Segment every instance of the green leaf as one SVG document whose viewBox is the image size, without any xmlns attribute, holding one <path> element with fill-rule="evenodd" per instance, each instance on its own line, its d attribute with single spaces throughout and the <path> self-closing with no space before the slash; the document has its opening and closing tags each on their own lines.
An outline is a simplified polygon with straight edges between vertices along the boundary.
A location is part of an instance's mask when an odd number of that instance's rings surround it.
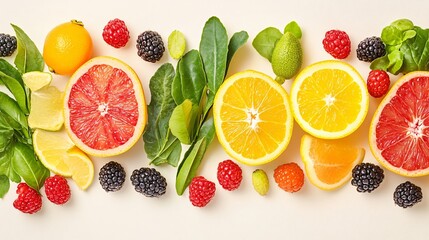
<svg viewBox="0 0 429 240">
<path fill-rule="evenodd" d="M 170 35 L 168 38 L 168 49 L 170 54 L 173 59 L 180 59 L 183 55 L 185 51 L 186 47 L 186 41 L 185 37 L 182 32 L 178 31 L 179 30 L 174 30 Z"/>
<path fill-rule="evenodd" d="M 244 45 L 247 41 L 249 37 L 248 33 L 245 31 L 242 31 L 234 33 L 229 42 L 228 47 L 227 62 L 226 66 L 225 75 L 226 75 L 230 64 L 232 59 L 234 55 L 240 47 Z"/>
<path fill-rule="evenodd" d="M 16 34 L 18 46 L 17 49 L 17 54 L 14 62 L 17 68 L 22 74 L 27 72 L 36 71 L 44 71 L 44 63 L 43 58 L 40 52 L 34 43 L 21 28 L 13 24 L 11 24 Z"/>
<path fill-rule="evenodd" d="M 12 181 L 16 183 L 18 183 L 21 181 L 21 177 L 14 171 L 12 160 L 14 156 L 14 153 L 13 148 L 15 143 L 13 141 L 9 143 L 8 147 L 6 147 L 5 151 L 0 152 L 0 175 L 5 175 Z"/>
<path fill-rule="evenodd" d="M 388 54 L 389 64 L 388 68 L 390 72 L 397 75 L 402 66 L 403 62 L 403 56 L 402 52 L 398 51 L 395 51 Z"/>
<path fill-rule="evenodd" d="M 416 35 L 416 31 L 414 30 L 406 30 L 408 31 L 404 31 L 403 34 L 402 41 L 405 42 L 406 40 L 414 38 Z"/>
<path fill-rule="evenodd" d="M 187 99 L 184 101 L 174 109 L 169 122 L 169 126 L 171 133 L 179 139 L 181 143 L 186 144 L 191 144 L 194 138 L 196 132 L 199 125 L 197 121 L 200 114 L 198 105 L 193 104 L 190 100 Z"/>
<path fill-rule="evenodd" d="M 189 99 L 195 104 L 199 104 L 203 91 L 206 85 L 206 80 L 203 63 L 200 55 L 197 50 L 192 50 L 187 53 L 179 60 L 174 79 L 172 85 L 172 96 L 177 105 L 180 105 L 185 99 Z"/>
<path fill-rule="evenodd" d="M 50 172 L 44 166 L 41 162 L 36 159 L 33 149 L 29 146 L 23 143 L 17 142 L 13 148 L 13 152 L 12 165 L 15 172 L 19 174 L 29 186 L 38 191 L 43 185 L 46 178 L 49 177 Z"/>
<path fill-rule="evenodd" d="M 21 76 L 21 73 L 7 61 L 3 59 L 0 59 L 0 72 L 2 72 L 8 76 L 12 78 L 17 80 L 23 87 L 25 86 Z"/>
<path fill-rule="evenodd" d="M 195 177 L 198 169 L 208 148 L 208 147 L 213 140 L 215 135 L 215 129 L 213 121 L 213 118 L 208 118 L 203 124 L 200 130 L 197 140 L 193 143 L 185 154 L 184 159 L 179 166 L 178 171 L 176 177 L 176 191 L 178 195 L 182 195 L 190 183 L 193 177 Z"/>
<path fill-rule="evenodd" d="M 215 93 L 223 82 L 226 73 L 226 69 L 228 50 L 228 36 L 225 28 L 221 22 L 217 17 L 211 17 L 205 24 L 201 38 L 199 48 L 201 55 L 202 60 L 204 64 L 204 68 L 207 78 L 208 88 L 210 92 Z"/>
<path fill-rule="evenodd" d="M 5 195 L 9 190 L 10 186 L 10 182 L 9 178 L 5 175 L 0 175 L 0 198 L 3 198 Z"/>
<path fill-rule="evenodd" d="M 25 115 L 15 100 L 14 100 L 6 94 L 2 92 L 0 92 L 0 112 L 2 112 L 6 114 L 22 126 L 23 132 L 27 137 L 29 137 L 28 132 L 28 124 L 27 119 Z"/>
<path fill-rule="evenodd" d="M 177 153 L 175 141 L 176 138 L 172 135 L 169 129 L 168 124 L 171 115 L 176 105 L 172 97 L 172 84 L 175 74 L 173 66 L 167 62 L 161 66 L 155 73 L 150 80 L 149 86 L 151 94 L 151 101 L 148 107 L 148 123 L 143 138 L 145 145 L 144 145 L 146 154 L 153 164 L 158 165 L 162 163 L 167 163 L 177 166 L 178 159 L 180 158 L 180 153 L 176 156 Z"/>
<path fill-rule="evenodd" d="M 402 43 L 403 42 L 403 38 L 402 31 L 401 31 L 397 28 L 393 26 L 388 26 L 383 29 L 381 34 L 381 38 L 384 43 L 388 45 L 397 45 Z"/>
<path fill-rule="evenodd" d="M 275 46 L 277 42 L 283 35 L 277 28 L 272 27 L 268 27 L 257 34 L 252 43 L 253 46 L 259 54 L 271 62 L 272 54 Z"/>
<path fill-rule="evenodd" d="M 292 21 L 286 25 L 283 33 L 289 32 L 293 34 L 297 39 L 301 39 L 302 35 L 302 31 L 298 24 L 294 21 Z"/>
<path fill-rule="evenodd" d="M 389 65 L 389 60 L 387 55 L 382 56 L 384 57 L 380 57 L 371 62 L 370 67 L 370 69 L 374 70 L 378 70 L 376 69 L 387 71 L 387 69 Z"/>
<path fill-rule="evenodd" d="M 391 23 L 391 26 L 396 28 L 400 31 L 402 32 L 405 31 L 412 29 L 413 29 L 414 25 L 413 22 L 407 19 L 400 19 Z"/>
<path fill-rule="evenodd" d="M 16 101 L 23 112 L 27 114 L 29 113 L 29 111 L 27 103 L 27 94 L 25 90 L 25 87 L 17 80 L 7 75 L 2 72 L 0 72 L 0 82 L 2 82 L 8 89 L 13 95 Z"/>
<path fill-rule="evenodd" d="M 400 50 L 403 55 L 403 66 L 400 72 L 406 73 L 419 70 L 428 70 L 429 60 L 429 29 L 423 29 L 419 27 L 415 27 L 414 30 L 417 33 L 413 39 L 409 39 L 403 43 Z"/>
</svg>

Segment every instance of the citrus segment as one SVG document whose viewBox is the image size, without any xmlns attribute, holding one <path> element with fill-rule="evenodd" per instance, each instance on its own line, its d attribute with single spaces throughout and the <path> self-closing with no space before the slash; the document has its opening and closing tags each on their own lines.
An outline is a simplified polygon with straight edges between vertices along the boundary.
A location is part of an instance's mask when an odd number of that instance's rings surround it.
<svg viewBox="0 0 429 240">
<path fill-rule="evenodd" d="M 26 86 L 33 92 L 43 88 L 47 86 L 49 86 L 52 81 L 52 76 L 51 74 L 46 72 L 33 71 L 31 72 L 23 73 L 22 78 Z"/>
<path fill-rule="evenodd" d="M 293 118 L 291 112 L 287 94 L 284 88 L 267 75 L 254 71 L 249 70 L 238 73 L 226 79 L 219 89 L 216 95 L 213 107 L 213 113 L 217 135 L 220 143 L 228 154 L 240 162 L 251 165 L 260 165 L 271 161 L 278 157 L 286 148 L 290 140 L 293 126 Z"/>
<path fill-rule="evenodd" d="M 76 71 L 70 79 L 66 89 L 66 94 L 64 103 L 65 115 L 65 125 L 72 140 L 79 148 L 90 155 L 101 156 L 113 156 L 124 152 L 130 148 L 135 144 L 142 134 L 147 121 L 147 113 L 145 99 L 142 87 L 139 79 L 135 72 L 127 65 L 119 60 L 111 57 L 97 57 L 89 61 Z"/>
<path fill-rule="evenodd" d="M 429 72 L 418 71 L 407 74 L 399 79 L 387 94 L 378 107 L 372 119 L 369 134 L 369 143 L 371 151 L 377 160 L 386 168 L 398 174 L 405 176 L 421 176 L 429 174 L 429 105 L 428 101 L 429 97 Z"/>
<path fill-rule="evenodd" d="M 301 140 L 300 153 L 305 166 L 306 175 L 307 175 L 311 183 L 317 187 L 324 190 L 332 190 L 340 187 L 350 180 L 352 175 L 352 169 L 363 160 L 365 153 L 365 149 L 356 147 L 334 140 L 327 140 L 315 138 L 308 135 L 304 135 Z"/>
<path fill-rule="evenodd" d="M 350 65 L 341 61 L 331 60 L 316 63 L 307 67 L 299 73 L 293 83 L 291 90 L 291 103 L 294 116 L 299 125 L 308 133 L 316 137 L 327 139 L 335 139 L 344 137 L 352 133 L 361 125 L 365 118 L 368 110 L 369 99 L 365 83 L 359 73 Z"/>
<path fill-rule="evenodd" d="M 64 161 L 69 167 L 72 174 L 72 178 L 78 187 L 82 189 L 82 190 L 86 190 L 91 184 L 93 180 L 94 176 L 94 167 L 92 162 L 85 153 L 75 147 L 68 151 L 68 158 Z"/>
<path fill-rule="evenodd" d="M 31 92 L 31 108 L 30 113 L 28 119 L 29 126 L 32 128 L 38 128 L 46 130 L 54 131 L 58 130 L 62 127 L 64 122 L 63 107 L 63 93 L 53 86 L 49 86 L 38 90 L 38 91 Z"/>
</svg>

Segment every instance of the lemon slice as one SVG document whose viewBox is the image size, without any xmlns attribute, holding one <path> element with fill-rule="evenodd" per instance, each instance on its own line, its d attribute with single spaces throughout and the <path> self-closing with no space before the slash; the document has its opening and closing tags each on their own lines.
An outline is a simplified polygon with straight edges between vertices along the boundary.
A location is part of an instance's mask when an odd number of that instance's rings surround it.
<svg viewBox="0 0 429 240">
<path fill-rule="evenodd" d="M 90 186 L 93 180 L 94 176 L 94 167 L 92 162 L 86 154 L 76 147 L 74 147 L 68 151 L 68 158 L 64 162 L 68 165 L 70 170 L 71 170 L 72 178 L 76 184 L 80 189 L 85 190 Z"/>
<path fill-rule="evenodd" d="M 28 120 L 29 125 L 32 129 L 37 128 L 51 131 L 55 131 L 59 130 L 62 126 L 64 122 L 63 107 L 63 93 L 53 86 L 49 86 L 38 90 L 31 93 L 31 108 Z"/>
<path fill-rule="evenodd" d="M 313 64 L 307 67 L 300 72 L 294 81 L 291 88 L 291 100 L 292 108 L 295 119 L 304 131 L 318 138 L 331 139 L 336 139 L 344 137 L 351 134 L 361 125 L 365 118 L 368 110 L 369 102 L 369 98 L 366 87 L 366 84 L 359 73 L 350 64 L 336 60 L 328 60 Z"/>
<path fill-rule="evenodd" d="M 33 72 L 28 72 L 23 74 L 22 77 L 23 80 L 25 85 L 33 92 L 37 91 L 47 86 L 49 86 L 52 81 L 52 76 L 50 73 L 37 71 L 31 71 Z"/>
<path fill-rule="evenodd" d="M 275 159 L 285 150 L 289 143 L 292 134 L 293 124 L 293 119 L 287 94 L 284 88 L 270 77 L 262 73 L 250 70 L 237 73 L 226 79 L 219 89 L 215 97 L 213 108 L 213 114 L 217 137 L 224 150 L 233 158 L 245 164 L 252 165 L 260 165 L 271 161 Z"/>
<path fill-rule="evenodd" d="M 331 190 L 339 188 L 349 181 L 352 175 L 352 170 L 357 164 L 361 163 L 365 155 L 365 149 L 350 145 L 338 140 L 330 140 L 318 139 L 308 135 L 304 135 L 301 140 L 300 153 L 305 166 L 306 175 L 312 184 L 323 190 Z"/>
</svg>

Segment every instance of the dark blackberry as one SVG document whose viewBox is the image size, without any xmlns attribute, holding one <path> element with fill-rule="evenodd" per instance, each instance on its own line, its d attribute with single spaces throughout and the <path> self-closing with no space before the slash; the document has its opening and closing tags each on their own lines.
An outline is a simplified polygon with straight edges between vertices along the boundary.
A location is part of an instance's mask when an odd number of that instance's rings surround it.
<svg viewBox="0 0 429 240">
<path fill-rule="evenodd" d="M 357 56 L 359 60 L 367 62 L 371 62 L 377 58 L 384 56 L 386 52 L 385 50 L 385 46 L 380 37 L 378 37 L 372 36 L 374 37 L 370 37 L 366 38 L 359 43 L 356 52 L 357 50 Z"/>
<path fill-rule="evenodd" d="M 146 168 L 145 167 L 138 169 L 134 170 L 130 178 L 133 185 L 136 191 L 148 197 L 158 197 L 165 194 L 167 185 L 166 179 L 154 168 Z"/>
<path fill-rule="evenodd" d="M 99 178 L 100 184 L 105 191 L 108 192 L 113 192 L 117 191 L 121 189 L 125 180 L 126 174 L 124 169 L 119 163 L 112 161 L 111 161 L 106 164 L 100 169 Z"/>
<path fill-rule="evenodd" d="M 161 37 L 157 32 L 153 31 L 146 31 L 142 33 L 138 36 L 138 37 L 136 46 L 138 50 L 138 54 L 143 60 L 154 63 L 155 62 L 161 59 L 165 50 L 164 44 L 162 39 Z"/>
<path fill-rule="evenodd" d="M 405 182 L 398 185 L 394 192 L 393 196 L 395 204 L 403 208 L 406 208 L 414 206 L 414 205 L 422 200 L 423 196 L 421 188 L 412 183 L 408 181 Z"/>
<path fill-rule="evenodd" d="M 377 188 L 379 187 L 379 186 L 382 182 L 384 178 L 384 170 L 378 166 L 374 164 L 370 163 L 362 163 L 355 166 L 352 171 L 352 178 L 351 183 L 352 185 L 357 187 L 357 191 L 360 192 L 371 192 Z"/>
<path fill-rule="evenodd" d="M 17 48 L 17 40 L 15 36 L 11 36 L 8 34 L 0 33 L 0 57 L 7 57 L 12 55 L 13 53 Z"/>
</svg>

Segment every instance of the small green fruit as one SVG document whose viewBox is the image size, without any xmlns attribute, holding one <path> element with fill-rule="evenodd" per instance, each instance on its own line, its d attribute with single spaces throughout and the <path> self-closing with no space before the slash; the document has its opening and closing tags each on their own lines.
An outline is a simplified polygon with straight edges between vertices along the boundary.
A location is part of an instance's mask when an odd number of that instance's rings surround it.
<svg viewBox="0 0 429 240">
<path fill-rule="evenodd" d="M 271 60 L 272 66 L 274 72 L 277 76 L 276 81 L 283 85 L 285 79 L 289 79 L 296 75 L 300 69 L 302 64 L 302 58 L 303 54 L 301 44 L 298 38 L 297 38 L 290 32 L 286 32 L 276 44 L 275 48 L 274 48 Z"/>
<path fill-rule="evenodd" d="M 266 195 L 269 189 L 269 182 L 266 172 L 261 169 L 256 169 L 252 174 L 252 181 L 255 191 L 259 193 L 262 196 Z"/>
</svg>

